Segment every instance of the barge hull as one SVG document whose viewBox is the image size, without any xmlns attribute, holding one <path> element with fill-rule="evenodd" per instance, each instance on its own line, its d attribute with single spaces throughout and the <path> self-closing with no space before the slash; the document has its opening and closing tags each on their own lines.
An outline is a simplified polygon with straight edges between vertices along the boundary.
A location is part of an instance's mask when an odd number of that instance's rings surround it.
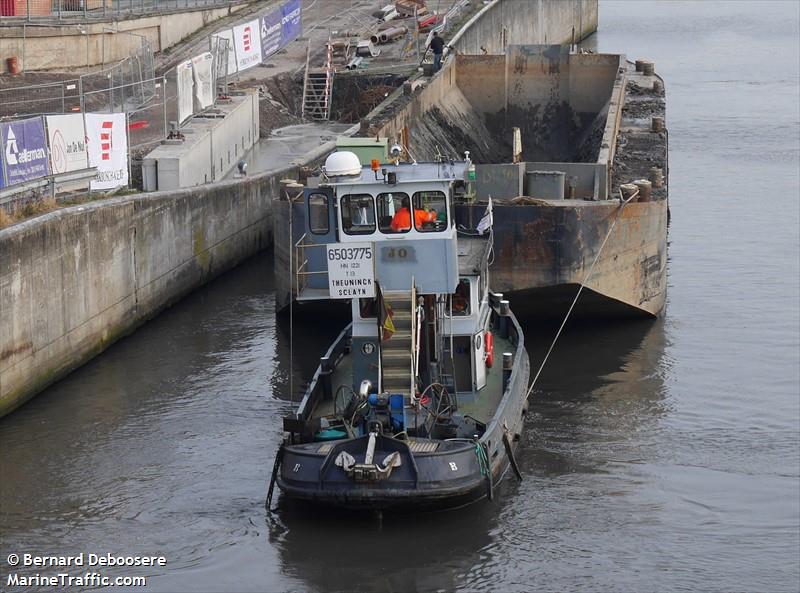
<svg viewBox="0 0 800 593">
<path fill-rule="evenodd" d="M 493 208 L 495 243 L 495 259 L 491 269 L 493 282 L 499 292 L 516 294 L 515 307 L 525 306 L 525 314 L 557 315 L 565 310 L 597 259 L 586 286 L 596 299 L 585 293 L 581 298 L 581 313 L 601 316 L 633 315 L 656 316 L 663 310 L 666 292 L 667 234 L 667 204 L 665 200 L 622 205 L 616 200 L 608 200 L 601 203 L 576 200 L 564 200 L 560 202 L 547 201 L 521 206 L 495 204 Z M 479 219 L 486 206 L 457 206 L 457 219 L 468 219 L 471 213 L 473 220 Z"/>
</svg>

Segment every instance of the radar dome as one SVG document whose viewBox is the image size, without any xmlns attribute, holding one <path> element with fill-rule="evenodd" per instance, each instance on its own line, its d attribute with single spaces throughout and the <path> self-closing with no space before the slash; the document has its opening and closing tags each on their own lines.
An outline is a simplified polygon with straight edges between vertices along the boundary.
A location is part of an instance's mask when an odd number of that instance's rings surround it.
<svg viewBox="0 0 800 593">
<path fill-rule="evenodd" d="M 331 176 L 339 176 L 360 175 L 362 168 L 359 158 L 355 153 L 348 151 L 341 151 L 330 154 L 325 161 L 324 170 L 326 175 Z"/>
</svg>

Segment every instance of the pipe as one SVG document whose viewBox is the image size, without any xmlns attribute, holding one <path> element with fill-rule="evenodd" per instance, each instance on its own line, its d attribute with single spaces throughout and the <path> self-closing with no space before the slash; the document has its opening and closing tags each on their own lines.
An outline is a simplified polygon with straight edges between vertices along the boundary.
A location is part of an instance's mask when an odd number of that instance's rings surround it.
<svg viewBox="0 0 800 593">
<path fill-rule="evenodd" d="M 404 35 L 408 32 L 408 28 L 404 26 L 387 29 L 379 33 L 380 43 L 387 43 Z"/>
<path fill-rule="evenodd" d="M 357 69 L 364 59 L 362 56 L 357 56 L 350 60 L 350 61 L 346 66 L 347 71 L 348 70 L 353 70 Z"/>
</svg>

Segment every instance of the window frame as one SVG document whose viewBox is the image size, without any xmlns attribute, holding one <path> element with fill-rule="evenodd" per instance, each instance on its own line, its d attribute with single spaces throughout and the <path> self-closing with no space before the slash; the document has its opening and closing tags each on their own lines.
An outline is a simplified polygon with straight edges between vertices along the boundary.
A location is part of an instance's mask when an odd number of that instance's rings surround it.
<svg viewBox="0 0 800 593">
<path fill-rule="evenodd" d="M 391 230 L 391 225 L 389 226 L 389 230 L 383 230 L 379 222 L 380 218 L 380 212 L 378 209 L 378 203 L 379 205 L 381 196 L 389 195 L 396 196 L 404 196 L 409 199 L 410 214 L 413 219 L 413 210 L 412 197 L 406 192 L 400 192 L 382 192 L 375 197 L 376 205 L 376 219 L 378 223 L 377 227 L 381 234 L 388 235 L 400 235 L 408 233 L 414 227 L 413 220 L 410 220 L 411 224 L 408 229 L 397 231 Z M 402 197 L 401 202 L 402 204 Z"/>
<path fill-rule="evenodd" d="M 449 295 L 450 305 L 446 310 L 444 315 L 448 318 L 453 319 L 469 317 L 473 314 L 473 292 L 476 288 L 472 281 L 469 277 L 459 277 L 459 282 L 458 282 L 455 293 Z M 467 285 L 467 295 L 465 297 L 459 293 L 459 298 L 465 298 L 466 306 L 463 312 L 459 312 L 454 308 L 452 306 L 454 295 L 455 297 L 459 289 L 457 288 L 463 284 Z"/>
<path fill-rule="evenodd" d="M 449 226 L 451 218 L 449 210 L 449 202 L 447 194 L 440 190 L 421 190 L 414 192 L 412 200 L 412 225 L 417 233 L 426 233 L 445 232 Z M 441 228 L 434 227 L 426 229 L 422 226 L 417 228 L 415 212 L 418 210 L 424 210 L 424 208 L 417 208 L 416 203 L 421 204 L 422 200 L 421 194 L 439 194 L 444 203 L 444 211 L 447 218 Z M 439 213 L 437 209 L 437 218 Z"/>
<path fill-rule="evenodd" d="M 322 236 L 327 235 L 331 232 L 330 215 L 330 206 L 331 198 L 328 194 L 321 192 L 315 192 L 310 194 L 309 195 L 306 204 L 307 208 L 308 222 L 309 222 L 308 227 L 310 232 L 314 235 Z M 311 212 L 312 200 L 319 195 L 325 199 L 325 231 L 323 232 L 315 229 L 312 225 L 313 218 Z"/>
<path fill-rule="evenodd" d="M 373 235 L 378 228 L 375 203 L 375 197 L 369 193 L 351 193 L 339 197 L 339 216 L 341 224 L 341 229 L 347 236 L 352 236 Z M 345 210 L 345 200 L 348 200 L 348 215 L 350 211 L 349 200 L 353 198 L 369 198 L 372 208 L 373 223 L 368 227 L 365 225 L 360 225 L 366 227 L 370 230 L 357 231 L 353 231 L 352 220 L 350 223 L 350 231 L 345 226 L 345 220 L 344 216 Z"/>
</svg>

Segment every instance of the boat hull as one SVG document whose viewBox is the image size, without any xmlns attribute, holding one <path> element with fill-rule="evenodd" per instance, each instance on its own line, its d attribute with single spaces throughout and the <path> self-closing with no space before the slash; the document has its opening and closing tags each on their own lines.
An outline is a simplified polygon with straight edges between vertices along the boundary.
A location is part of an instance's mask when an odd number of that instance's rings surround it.
<svg viewBox="0 0 800 593">
<path fill-rule="evenodd" d="M 663 310 L 666 293 L 668 201 L 662 200 L 622 205 L 617 201 L 541 200 L 525 205 L 493 204 L 495 258 L 491 268 L 493 286 L 500 292 L 513 294 L 517 314 L 556 316 L 563 314 L 597 258 L 586 285 L 587 291 L 581 298 L 581 313 L 595 317 L 627 315 L 656 316 Z M 470 219 L 480 220 L 486 205 L 456 206 L 457 222 L 467 225 Z"/>
<path fill-rule="evenodd" d="M 399 440 L 388 436 L 378 436 L 375 443 L 374 461 L 381 463 L 394 452 L 399 453 L 400 463 L 385 479 L 358 482 L 335 462 L 342 452 L 346 452 L 359 462 L 365 461 L 369 436 L 323 442 L 285 443 L 278 455 L 279 468 L 274 482 L 287 498 L 329 507 L 401 511 L 438 510 L 460 507 L 492 496 L 493 486 L 505 473 L 513 459 L 514 452 L 520 440 L 524 421 L 528 409 L 527 396 L 530 373 L 530 363 L 519 322 L 513 313 L 508 316 L 510 334 L 515 336 L 514 365 L 501 399 L 483 433 L 477 441 L 461 439 L 436 440 L 426 439 Z M 485 453 L 485 462 L 481 463 L 479 448 Z"/>
<path fill-rule="evenodd" d="M 351 509 L 369 509 L 390 510 L 419 509 L 436 510 L 466 505 L 486 497 L 489 491 L 489 480 L 481 472 L 474 445 L 469 445 L 434 455 L 414 455 L 404 442 L 389 438 L 380 438 L 375 459 L 382 459 L 395 449 L 401 451 L 401 465 L 393 470 L 389 477 L 381 481 L 359 484 L 347 476 L 342 468 L 335 466 L 334 459 L 342 451 L 348 451 L 358 458 L 363 458 L 366 437 L 341 442 L 325 456 L 310 456 L 300 447 L 286 447 L 278 485 L 285 495 L 294 499 L 323 505 Z"/>
</svg>

